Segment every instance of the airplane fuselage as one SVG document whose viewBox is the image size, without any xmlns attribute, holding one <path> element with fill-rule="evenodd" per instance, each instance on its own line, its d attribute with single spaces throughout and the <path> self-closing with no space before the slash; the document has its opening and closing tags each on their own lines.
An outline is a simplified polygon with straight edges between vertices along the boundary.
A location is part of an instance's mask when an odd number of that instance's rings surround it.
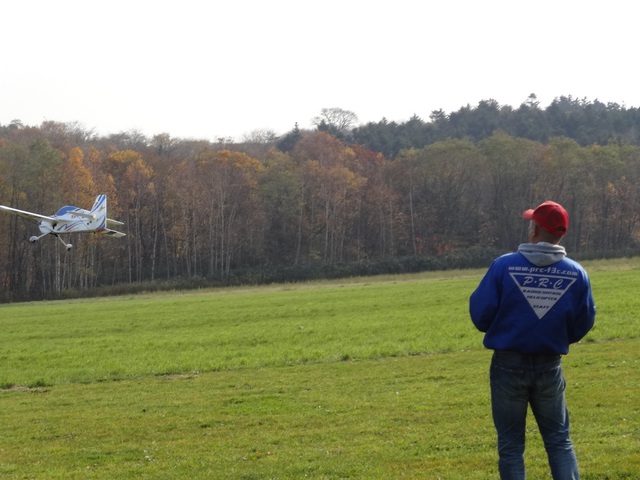
<svg viewBox="0 0 640 480">
<path fill-rule="evenodd" d="M 96 230 L 94 220 L 89 219 L 84 216 L 79 216 L 72 213 L 67 213 L 63 215 L 57 215 L 52 216 L 52 221 L 43 220 L 39 224 L 39 228 L 42 233 L 61 234 L 77 232 L 84 232 Z"/>
</svg>

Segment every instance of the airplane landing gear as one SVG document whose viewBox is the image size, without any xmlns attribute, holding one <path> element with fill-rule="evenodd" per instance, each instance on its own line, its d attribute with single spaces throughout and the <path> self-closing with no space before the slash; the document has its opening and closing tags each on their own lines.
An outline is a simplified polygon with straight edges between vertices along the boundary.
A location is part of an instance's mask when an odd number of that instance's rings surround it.
<svg viewBox="0 0 640 480">
<path fill-rule="evenodd" d="M 48 232 L 40 236 L 34 236 L 30 237 L 29 241 L 32 243 L 35 243 L 43 237 L 50 234 L 55 236 L 64 246 L 67 251 L 68 251 L 72 250 L 73 246 L 73 245 L 69 243 L 65 243 L 64 241 L 59 235 Z"/>
<path fill-rule="evenodd" d="M 65 243 L 62 238 L 57 235 L 55 235 L 59 240 L 65 247 L 67 251 L 70 251 L 73 247 L 73 245 L 69 243 Z"/>
</svg>

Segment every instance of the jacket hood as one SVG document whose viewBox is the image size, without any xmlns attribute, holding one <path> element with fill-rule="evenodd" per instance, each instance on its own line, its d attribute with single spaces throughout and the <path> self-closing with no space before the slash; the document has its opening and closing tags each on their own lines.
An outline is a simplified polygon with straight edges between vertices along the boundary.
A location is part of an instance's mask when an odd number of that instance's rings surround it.
<svg viewBox="0 0 640 480">
<path fill-rule="evenodd" d="M 564 259 L 566 255 L 566 251 L 563 246 L 540 241 L 539 243 L 523 243 L 518 248 L 518 252 L 524 256 L 530 262 L 539 267 L 545 267 L 558 262 Z"/>
</svg>

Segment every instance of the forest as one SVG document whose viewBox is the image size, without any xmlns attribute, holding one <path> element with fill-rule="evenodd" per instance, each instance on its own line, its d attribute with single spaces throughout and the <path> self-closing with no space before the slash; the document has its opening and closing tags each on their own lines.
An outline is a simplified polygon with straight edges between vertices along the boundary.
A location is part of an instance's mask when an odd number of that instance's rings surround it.
<svg viewBox="0 0 640 480">
<path fill-rule="evenodd" d="M 135 131 L 99 136 L 76 123 L 44 122 L 38 126 L 24 126 L 18 119 L 0 127 L 0 204 L 49 215 L 69 204 L 89 209 L 98 193 L 108 194 L 109 217 L 125 222 L 126 237 L 115 239 L 94 235 L 72 234 L 72 252 L 51 237 L 32 244 L 27 239 L 39 230 L 36 223 L 0 212 L 0 302 L 95 294 L 96 290 L 124 292 L 166 284 L 176 287 L 216 282 L 223 284 L 302 280 L 323 275 L 396 272 L 433 266 L 458 268 L 487 266 L 494 254 L 515 249 L 526 237 L 526 224 L 520 217 L 521 212 L 550 198 L 563 204 L 570 213 L 569 233 L 562 242 L 571 257 L 620 256 L 637 251 L 640 231 L 640 110 L 613 104 L 561 96 L 542 109 L 533 94 L 518 109 L 489 100 L 449 113 L 434 111 L 427 122 L 415 116 L 404 123 L 383 120 L 358 126 L 355 113 L 336 108 L 324 109 L 309 130 L 295 126 L 281 137 L 269 132 L 254 132 L 241 141 L 178 139 L 165 132 L 148 138 Z"/>
</svg>

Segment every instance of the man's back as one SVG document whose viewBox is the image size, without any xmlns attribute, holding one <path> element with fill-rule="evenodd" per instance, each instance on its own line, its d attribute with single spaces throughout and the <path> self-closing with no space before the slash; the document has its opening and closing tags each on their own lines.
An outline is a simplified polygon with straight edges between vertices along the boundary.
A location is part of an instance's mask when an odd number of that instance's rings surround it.
<svg viewBox="0 0 640 480">
<path fill-rule="evenodd" d="M 484 344 L 488 349 L 513 351 L 523 353 L 547 353 L 566 354 L 570 344 L 579 340 L 594 326 L 595 310 L 588 277 L 584 269 L 576 262 L 564 256 L 564 248 L 546 243 L 522 244 L 518 252 L 505 255 L 495 260 L 470 300 L 470 312 L 472 320 L 479 330 L 485 332 Z"/>
</svg>

